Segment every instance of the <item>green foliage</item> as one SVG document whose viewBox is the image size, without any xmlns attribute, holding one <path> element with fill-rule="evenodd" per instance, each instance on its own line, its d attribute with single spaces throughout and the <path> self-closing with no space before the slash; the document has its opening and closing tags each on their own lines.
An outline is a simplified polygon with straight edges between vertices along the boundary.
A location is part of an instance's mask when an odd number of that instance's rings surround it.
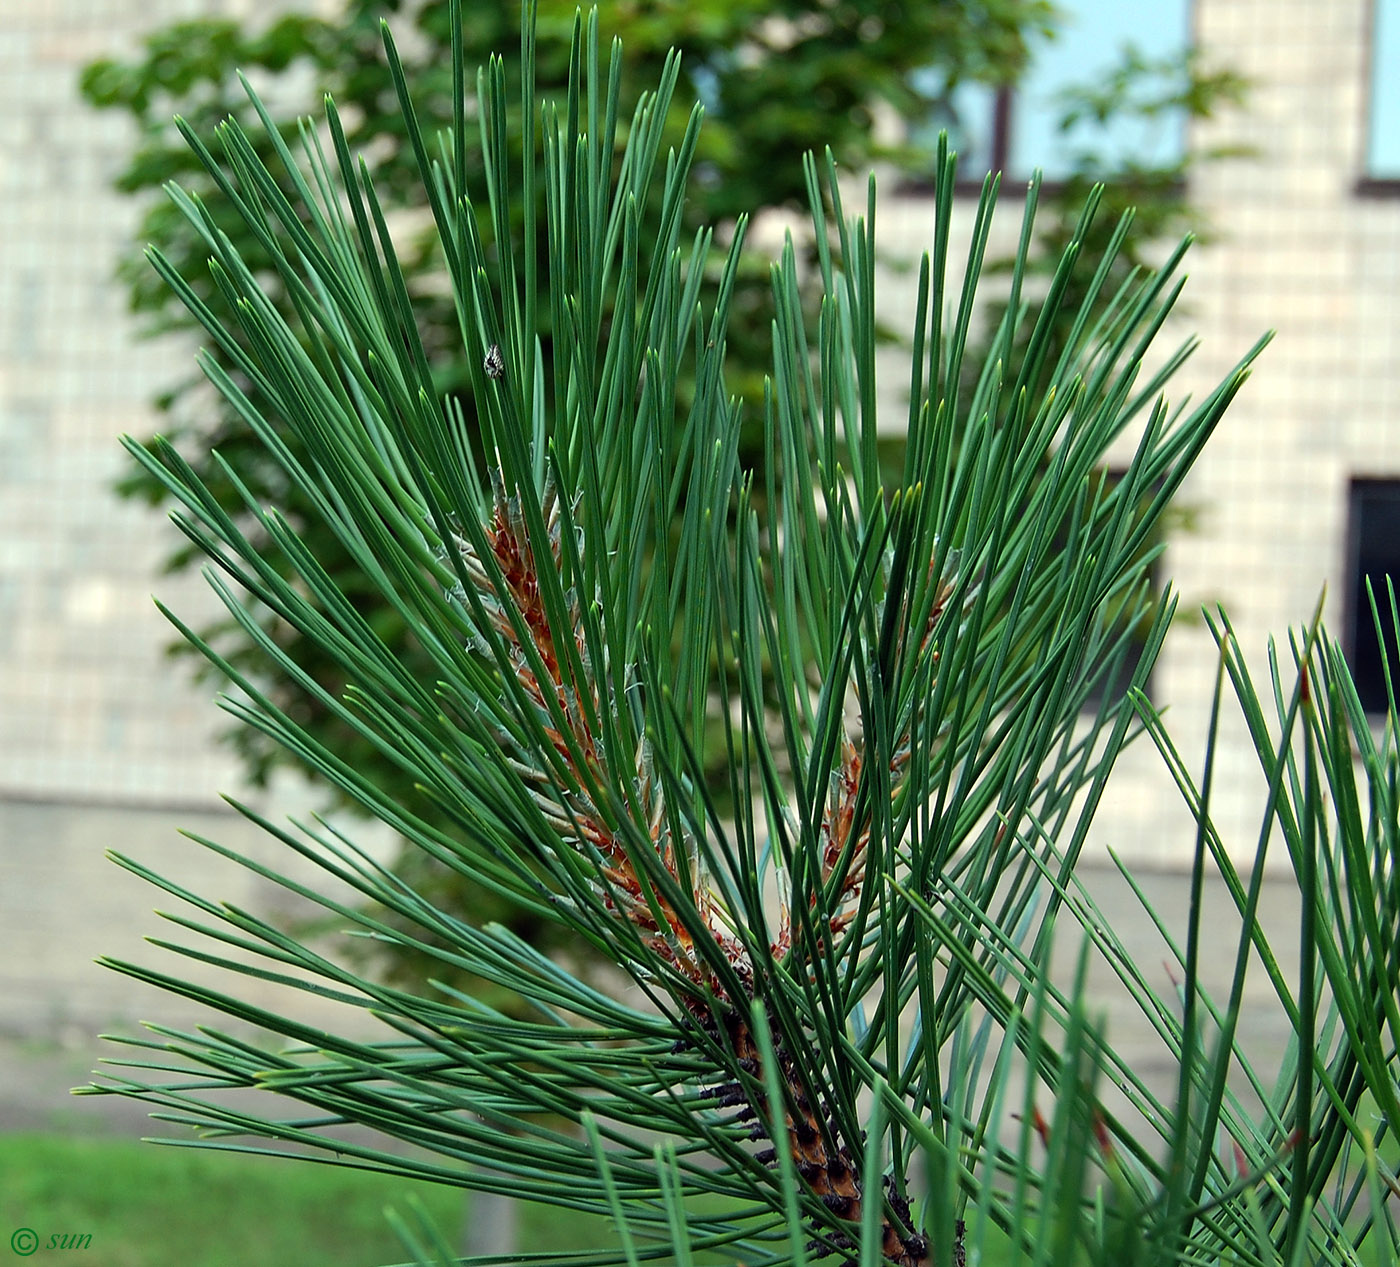
<svg viewBox="0 0 1400 1267">
<path fill-rule="evenodd" d="M 996 181 L 988 180 L 966 274 L 947 272 L 955 160 L 939 153 L 932 250 L 921 263 L 902 469 L 889 479 L 879 450 L 873 180 L 863 216 L 847 218 L 831 154 L 804 163 L 819 300 L 812 318 L 791 238 L 773 267 L 774 349 L 762 396 L 762 474 L 741 460 L 742 408 L 726 376 L 745 222 L 725 241 L 685 230 L 682 211 L 700 147 L 700 110 L 670 142 L 680 64 L 672 58 L 623 126 L 620 49 L 599 57 L 596 15 L 575 24 L 563 99 L 538 100 L 533 20 L 525 15 L 517 115 L 499 57 L 468 98 L 464 49 L 453 47 L 452 131 L 433 143 L 390 41 L 390 74 L 429 204 L 475 417 L 435 377 L 376 188 L 354 158 L 336 106 L 286 144 L 254 97 L 274 159 L 234 120 L 217 129 L 218 154 L 186 127 L 216 195 L 171 194 L 207 254 L 218 311 L 161 251 L 153 263 L 234 368 L 205 353 L 203 369 L 305 508 L 302 525 L 218 452 L 206 464 L 240 500 L 239 516 L 168 441 L 128 448 L 169 496 L 227 611 L 285 689 L 276 696 L 175 617 L 177 627 L 233 684 L 224 707 L 468 885 L 582 941 L 615 972 L 593 984 L 502 924 L 477 922 L 366 855 L 328 821 L 286 827 L 241 810 L 328 878 L 311 886 L 201 840 L 367 936 L 512 997 L 510 1008 L 475 987 L 388 985 L 258 918 L 117 860 L 175 897 L 184 939 L 154 944 L 231 972 L 228 992 L 128 962 L 112 966 L 287 1041 L 152 1028 L 99 1090 L 137 1097 L 215 1146 L 277 1141 L 329 1161 L 614 1219 L 617 1244 L 547 1259 L 591 1267 L 706 1254 L 759 1267 L 822 1259 L 916 1267 L 990 1249 L 1011 1263 L 1298 1263 L 1397 1254 L 1378 1145 L 1395 1119 L 1400 833 L 1394 727 L 1377 748 L 1335 650 L 1313 626 L 1260 698 L 1223 623 L 1221 654 L 1271 783 L 1259 858 L 1279 831 L 1305 901 L 1297 991 L 1256 920 L 1261 869 L 1236 871 L 1209 819 L 1210 754 L 1200 791 L 1138 688 L 1085 714 L 1084 703 L 1127 654 L 1123 626 L 1151 611 L 1140 689 L 1172 613 L 1148 600 L 1145 543 L 1247 373 L 1258 346 L 1195 408 L 1170 409 L 1161 394 L 1186 348 L 1149 374 L 1142 359 L 1178 297 L 1181 253 L 1105 293 L 1130 224 L 1117 222 L 1103 256 L 1084 250 L 1100 209 L 1093 192 L 1043 297 L 1026 289 L 1038 189 L 1031 187 L 1007 313 L 977 374 L 965 373 Z M 1160 996 L 1074 879 L 1113 762 L 1140 720 L 1160 746 L 1201 824 L 1181 1003 Z M 1056 925 L 1071 920 L 1115 970 L 1181 1070 L 1170 1100 L 1125 1060 L 1049 962 Z M 1199 989 L 1200 894 L 1208 864 L 1223 876 L 1241 912 L 1239 967 L 1223 1004 Z M 1250 1065 L 1235 1038 L 1249 954 L 1257 954 L 1296 1036 L 1276 1076 Z M 311 700 L 382 758 L 369 764 L 340 749 L 284 699 Z M 337 1033 L 298 1020 L 299 991 L 340 1002 L 355 1020 Z M 1111 485 L 1094 474 L 1127 427 L 1141 436 L 1130 468 Z M 292 316 L 220 224 L 241 217 Z M 237 998 L 243 975 L 286 988 L 286 1006 L 263 1010 Z M 420 1262 L 449 1253 L 411 1218 L 399 1221 Z M 348 592 L 316 552 L 330 537 L 357 578 Z M 412 634 L 412 658 L 367 614 L 387 610 Z M 730 783 L 725 811 L 706 776 L 717 765 Z M 354 1122 L 410 1150 L 337 1132 Z M 297 1105 L 286 1118 L 265 1111 L 266 1094 Z"/>
<path fill-rule="evenodd" d="M 673 45 L 684 50 L 665 136 L 674 145 L 684 133 L 690 101 L 705 100 L 708 122 L 694 153 L 694 179 L 679 210 L 686 240 L 703 226 L 726 240 L 738 215 L 806 205 L 803 155 L 827 146 L 857 168 L 877 156 L 872 113 L 881 102 L 910 117 L 930 109 L 915 71 L 934 66 L 951 85 L 967 78 L 1002 83 L 1023 65 L 1026 39 L 1049 22 L 1046 0 L 986 0 L 909 6 L 889 1 L 699 0 L 683 5 L 603 4 L 603 28 L 626 32 L 619 100 L 620 148 L 636 101 L 633 85 L 657 82 Z M 235 71 L 265 85 L 283 137 L 295 136 L 294 117 L 313 109 L 325 90 L 339 103 L 349 149 L 367 155 L 394 232 L 397 254 L 435 391 L 456 391 L 469 425 L 476 425 L 470 370 L 450 298 L 440 284 L 447 264 L 425 216 L 427 197 L 380 49 L 378 22 L 384 12 L 400 13 L 411 33 L 404 56 L 424 134 L 431 137 L 452 118 L 452 36 L 447 4 L 349 0 L 344 15 L 330 21 L 292 14 L 256 31 L 224 18 L 180 23 L 152 33 L 137 60 L 94 62 L 83 75 L 82 90 L 91 103 L 131 114 L 141 141 L 119 184 L 133 193 L 150 194 L 170 180 L 205 196 L 214 186 L 169 119 L 179 113 L 194 134 L 209 137 L 224 118 L 256 122 Z M 176 384 L 161 403 L 169 415 L 163 431 L 192 464 L 220 504 L 256 537 L 238 489 L 205 454 L 218 450 L 255 495 L 271 498 L 308 540 L 347 598 L 418 673 L 432 668 L 397 613 L 383 606 L 332 534 L 317 536 L 317 518 L 238 414 L 191 381 Z M 141 248 L 152 241 L 210 309 L 224 318 L 239 351 L 249 351 L 204 263 L 205 243 L 176 206 L 164 197 L 148 201 L 134 249 L 119 270 L 152 333 L 188 328 L 193 319 L 146 263 Z M 728 382 L 752 403 L 740 446 L 749 463 L 761 455 L 763 373 L 769 362 L 772 304 L 765 259 L 741 254 L 732 284 Z M 376 748 L 316 699 L 298 696 L 264 672 L 260 650 L 233 620 L 200 630 L 241 670 L 351 763 L 392 779 Z M 551 930 L 455 883 L 452 876 L 408 849 L 399 863 L 436 901 L 469 905 L 481 919 L 502 919 L 538 942 Z M 559 94 L 567 78 L 574 0 L 547 0 L 540 8 L 535 79 L 542 94 Z M 468 0 L 460 35 L 465 63 L 471 68 L 515 37 L 519 4 Z M 210 211 L 285 316 L 294 311 L 268 251 L 226 201 L 211 199 Z M 264 630 L 333 692 L 345 686 L 335 662 L 286 623 L 270 619 Z M 237 727 L 227 733 L 252 780 L 260 785 L 286 756 L 260 732 Z M 504 64 L 511 94 L 503 127 L 511 155 L 519 153 L 518 65 Z M 144 471 L 123 482 L 124 491 L 160 504 L 167 498 L 162 482 Z M 384 965 L 396 979 L 413 980 L 430 966 L 411 955 L 389 957 Z M 274 160 L 274 144 L 254 127 L 247 134 L 260 162 Z M 480 188 L 485 176 L 476 151 L 463 154 L 466 182 Z M 217 345 L 210 354 L 239 381 L 237 358 Z M 929 155 L 902 152 L 888 156 L 925 171 Z M 555 331 L 546 312 L 537 331 L 547 351 Z M 172 555 L 172 569 L 193 565 L 189 550 Z M 675 387 L 683 396 L 694 389 L 684 369 Z M 524 207 L 514 203 L 512 228 L 522 231 Z M 479 228 L 489 252 L 495 230 L 484 221 Z M 291 566 L 273 552 L 268 557 L 287 574 Z"/>
</svg>

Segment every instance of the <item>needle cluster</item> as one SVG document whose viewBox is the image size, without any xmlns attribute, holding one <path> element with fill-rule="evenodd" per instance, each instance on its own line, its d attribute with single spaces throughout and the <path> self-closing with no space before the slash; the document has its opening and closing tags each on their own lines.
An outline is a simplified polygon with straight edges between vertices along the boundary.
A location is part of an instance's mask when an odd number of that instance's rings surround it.
<svg viewBox="0 0 1400 1267">
<path fill-rule="evenodd" d="M 171 444 L 127 447 L 181 504 L 175 522 L 209 558 L 212 588 L 274 670 L 383 754 L 417 791 L 391 791 L 320 741 L 175 617 L 177 625 L 233 684 L 224 706 L 461 880 L 567 931 L 613 970 L 602 985 L 496 925 L 475 926 L 386 868 L 328 821 L 284 826 L 238 808 L 325 876 L 313 885 L 201 839 L 350 928 L 511 994 L 511 1010 L 447 984 L 409 990 L 357 973 L 337 951 L 119 860 L 178 899 L 182 940 L 156 944 L 283 996 L 282 1008 L 133 963 L 112 965 L 277 1038 L 155 1027 L 101 1089 L 138 1098 L 207 1142 L 265 1140 L 333 1160 L 614 1218 L 617 1252 L 550 1259 L 590 1267 L 701 1253 L 763 1267 L 832 1256 L 867 1267 L 959 1264 L 996 1246 L 1009 1262 L 1303 1262 L 1394 1231 L 1364 1101 L 1396 1121 L 1394 748 L 1376 745 L 1316 627 L 1294 650 L 1301 686 L 1267 719 L 1228 634 L 1216 626 L 1305 895 L 1303 990 L 1296 1003 L 1257 924 L 1257 884 L 1234 873 L 1198 792 L 1141 692 L 1172 613 L 1150 590 L 1155 524 L 1243 380 L 1256 349 L 1195 405 L 1171 409 L 1162 392 L 1191 348 L 1143 362 L 1176 301 L 1180 258 L 1110 288 L 1110 260 L 1085 255 L 1095 196 L 1044 295 L 1023 293 L 1039 190 L 1030 187 L 1006 311 L 983 366 L 964 364 L 998 185 L 987 178 L 961 277 L 950 276 L 956 159 L 943 148 L 900 393 L 878 380 L 874 184 L 858 217 L 831 154 L 806 159 L 812 223 L 773 263 L 774 354 L 763 396 L 764 465 L 743 470 L 724 357 L 745 224 L 681 241 L 678 226 L 703 112 L 674 109 L 676 58 L 628 123 L 618 119 L 620 56 L 600 59 L 596 13 L 575 23 L 567 97 L 536 100 L 533 8 L 525 7 L 518 110 L 498 57 L 469 86 L 459 41 L 453 58 L 454 127 L 426 138 L 391 39 L 385 43 L 472 373 L 467 391 L 442 393 L 422 345 L 384 210 L 333 106 L 292 145 L 258 103 L 274 165 L 236 123 L 189 142 L 268 260 L 250 265 L 200 200 L 172 189 L 236 318 L 226 324 L 157 250 L 151 260 L 238 370 L 204 359 L 210 379 L 354 561 L 367 589 L 408 627 L 432 674 L 405 665 L 284 516 L 223 470 L 245 503 L 237 520 Z M 1239 900 L 1242 963 L 1223 1009 L 1195 989 L 1195 930 L 1183 953 L 1184 1012 L 1126 957 L 1074 877 L 1096 805 L 1122 746 L 1141 727 L 1162 747 L 1200 823 L 1198 873 L 1209 856 Z M 1138 999 L 1183 1074 L 1172 1104 L 1122 1058 L 1050 969 L 1056 921 L 1077 923 Z M 1266 961 L 1299 1040 L 1263 1117 L 1232 1097 L 1228 1073 L 1245 1065 L 1233 1033 L 1251 947 Z M 275 629 L 293 627 L 336 667 L 334 688 L 288 654 Z M 353 1025 L 309 1026 L 297 1006 L 308 994 L 348 1010 Z M 266 299 L 259 276 L 269 266 L 291 300 L 294 320 Z M 1146 641 L 1125 694 L 1117 675 L 1138 629 Z M 467 146 L 479 146 L 487 189 L 468 188 Z M 1131 435 L 1137 448 L 1112 481 L 1103 466 Z M 344 1137 L 345 1124 L 368 1125 L 395 1146 Z M 1366 819 L 1348 744 L 1366 761 Z"/>
</svg>

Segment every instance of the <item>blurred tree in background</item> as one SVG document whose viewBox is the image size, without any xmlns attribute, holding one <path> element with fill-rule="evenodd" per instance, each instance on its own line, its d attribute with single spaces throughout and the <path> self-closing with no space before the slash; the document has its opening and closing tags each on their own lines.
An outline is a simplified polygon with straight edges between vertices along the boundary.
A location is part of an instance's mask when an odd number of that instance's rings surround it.
<svg viewBox="0 0 1400 1267">
<path fill-rule="evenodd" d="M 700 99 L 707 110 L 682 240 L 709 225 L 722 240 L 738 215 L 805 206 L 802 154 L 828 145 L 847 172 L 883 161 L 916 185 L 929 169 L 928 147 L 880 144 L 880 112 L 915 122 L 937 119 L 964 84 L 1009 87 L 1021 75 L 1036 41 L 1053 35 L 1059 14 L 1043 0 L 601 0 L 600 29 L 625 38 L 624 85 L 655 83 L 669 48 L 684 54 L 670 125 L 679 140 L 691 102 Z M 298 117 L 317 112 L 322 93 L 332 94 L 348 127 L 350 147 L 369 162 L 396 237 L 423 342 L 442 393 L 463 387 L 469 360 L 485 349 L 463 345 L 380 43 L 380 18 L 393 16 L 425 133 L 445 129 L 452 115 L 448 5 L 436 0 L 349 0 L 333 20 L 292 12 L 254 29 L 223 18 L 181 22 L 152 32 L 136 59 L 96 61 L 83 73 L 82 92 L 94 106 L 127 112 L 139 128 L 139 142 L 118 183 L 145 207 L 133 247 L 118 271 L 151 335 L 192 328 L 193 319 L 142 258 L 146 242 L 155 243 L 216 314 L 226 302 L 204 262 L 205 249 L 175 205 L 156 192 L 169 181 L 207 197 L 209 209 L 254 269 L 265 254 L 216 190 L 171 121 L 178 114 L 202 137 L 228 114 L 249 122 L 252 111 L 235 72 L 245 73 L 270 105 L 282 134 L 295 143 Z M 159 402 L 167 435 L 236 517 L 243 501 L 209 454 L 215 450 L 260 501 L 275 502 L 298 532 L 306 529 L 297 494 L 225 403 L 193 379 L 175 383 Z M 1091 146 L 1062 190 L 1049 192 L 1034 260 L 1056 260 L 1072 229 L 1087 181 L 1107 176 L 1136 200 L 1146 239 L 1192 227 L 1182 161 L 1171 169 L 1109 170 Z M 1065 106 L 1075 117 L 1172 110 L 1187 116 L 1204 116 L 1239 87 L 1233 77 L 1211 77 L 1189 58 L 1173 68 L 1142 60 Z M 761 403 L 771 307 L 767 256 L 749 256 L 731 306 L 729 388 Z M 201 632 L 234 664 L 352 765 L 367 767 L 383 762 L 357 733 L 268 676 L 245 635 L 229 620 Z M 440 886 L 454 883 L 415 851 L 406 851 L 396 869 L 439 906 L 502 922 L 541 947 L 548 937 L 486 893 L 444 895 Z M 519 30 L 519 4 L 497 0 L 465 0 L 464 43 L 468 65 L 514 46 Z M 575 0 L 541 0 L 537 84 L 546 92 L 566 82 Z M 332 577 L 386 640 L 414 654 L 407 634 L 346 562 Z M 233 726 L 228 734 L 253 782 L 260 783 L 289 756 L 253 729 Z M 272 627 L 291 655 L 332 692 L 340 686 L 329 662 L 292 630 Z M 121 491 L 161 504 L 162 489 L 150 476 L 132 476 Z M 315 542 L 315 553 L 329 565 L 338 557 L 333 541 Z M 634 105 L 625 89 L 619 112 L 623 134 Z M 173 569 L 194 565 L 188 551 L 169 560 Z M 426 812 L 413 788 L 404 787 L 404 801 Z M 398 960 L 389 970 L 413 975 L 418 966 Z M 268 294 L 287 305 L 269 269 Z M 484 189 L 485 172 L 470 173 L 471 188 Z M 224 368 L 239 378 L 231 359 L 219 353 Z M 470 421 L 471 398 L 460 399 Z"/>
<path fill-rule="evenodd" d="M 1229 141 L 1200 144 L 1189 126 L 1215 117 L 1223 108 L 1243 106 L 1248 82 L 1231 68 L 1212 65 L 1197 48 L 1187 47 L 1151 55 L 1131 44 L 1120 50 L 1115 61 L 1092 79 L 1067 86 L 1054 96 L 1054 129 L 1065 139 L 1056 179 L 1047 182 L 1040 201 L 1043 209 L 1029 253 L 1028 272 L 1049 280 L 1073 235 L 1087 196 L 1096 183 L 1104 185 L 1101 209 L 1086 238 L 1085 254 L 1104 255 L 1124 213 L 1133 212 L 1133 232 L 1122 254 L 1111 261 L 1108 295 L 1134 270 L 1146 264 L 1146 254 L 1174 244 L 1183 236 L 1209 237 L 1211 229 L 1191 197 L 1189 175 L 1200 166 L 1249 152 Z M 1087 278 L 1070 277 L 1065 306 L 1080 304 L 1087 287 Z M 1161 134 L 1181 130 L 1181 144 L 1160 146 Z M 1046 362 L 1051 365 L 1063 346 L 1063 330 Z M 1124 143 L 1126 137 L 1145 142 L 1140 149 Z M 1003 260 L 1000 268 L 1009 273 L 1012 262 Z"/>
<path fill-rule="evenodd" d="M 1214 230 L 1191 197 L 1190 174 L 1205 165 L 1249 152 L 1229 139 L 1201 144 L 1192 125 L 1214 118 L 1223 109 L 1244 105 L 1248 82 L 1233 69 L 1214 65 L 1192 46 L 1149 54 L 1129 44 L 1101 74 L 1063 88 L 1053 99 L 1054 127 L 1064 141 L 1056 179 L 1046 182 L 1025 272 L 1047 287 L 1075 233 L 1086 198 L 1097 183 L 1103 187 L 1101 210 L 1084 237 L 1086 257 L 1109 260 L 1105 296 L 1113 295 L 1133 271 L 1159 264 L 1161 253 L 1187 234 L 1208 240 Z M 1122 694 L 1148 637 L 1151 621 L 1140 617 L 1129 627 L 1124 602 L 1124 632 L 1133 647 L 1116 682 L 1103 682 L 1098 699 Z M 1200 509 L 1179 500 L 1171 505 L 1142 551 L 1157 550 L 1173 533 L 1194 531 Z M 1044 391 L 1050 370 L 1063 351 L 1069 323 L 1063 320 L 1051 332 L 1046 359 L 1034 391 Z M 1064 312 L 1075 311 L 1084 303 L 1090 276 L 1086 270 L 1065 277 Z M 1124 214 L 1132 212 L 1134 229 L 1117 255 L 1109 245 Z M 1182 602 L 1178 620 L 1199 618 L 1199 602 Z M 991 324 L 1005 313 L 1005 303 L 992 302 L 987 309 Z M 1010 273 L 1013 261 L 1004 258 L 988 272 Z M 1015 347 L 1019 359 L 1030 336 L 1024 328 Z M 1176 129 L 1179 144 L 1153 144 Z M 1105 487 L 1111 486 L 1120 472 L 1104 471 Z M 1149 490 L 1140 509 L 1145 510 L 1156 490 Z"/>
</svg>

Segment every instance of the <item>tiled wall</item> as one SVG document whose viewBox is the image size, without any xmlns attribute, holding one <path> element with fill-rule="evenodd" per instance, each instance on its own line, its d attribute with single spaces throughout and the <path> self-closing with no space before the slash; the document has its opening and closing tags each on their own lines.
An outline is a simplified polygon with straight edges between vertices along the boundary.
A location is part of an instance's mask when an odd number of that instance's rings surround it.
<svg viewBox="0 0 1400 1267">
<path fill-rule="evenodd" d="M 231 780 L 232 764 L 207 741 L 217 717 L 208 702 L 212 689 L 191 689 L 187 671 L 173 668 L 161 654 L 169 635 L 149 596 L 156 587 L 185 610 L 210 610 L 199 585 L 157 577 L 157 565 L 174 541 L 171 526 L 144 507 L 118 502 L 110 487 L 129 462 L 116 440 L 123 431 L 146 435 L 157 426 L 149 400 L 188 369 L 190 347 L 136 343 L 123 289 L 113 281 L 114 264 L 134 228 L 136 209 L 109 188 L 134 140 L 125 118 L 86 109 L 76 91 L 82 65 L 98 56 L 134 54 L 139 33 L 167 21 L 209 10 L 192 2 L 15 4 L 12 0 L 0 28 L 0 796 L 197 803 Z"/>
<path fill-rule="evenodd" d="M 1254 81 L 1248 113 L 1223 120 L 1207 139 L 1243 139 L 1257 155 L 1203 169 L 1193 190 L 1221 236 L 1197 252 L 1191 289 L 1192 321 L 1202 338 L 1199 373 L 1218 376 L 1262 328 L 1278 332 L 1199 466 L 1186 495 L 1205 509 L 1202 531 L 1175 542 L 1166 565 L 1187 598 L 1225 601 L 1245 652 L 1263 672 L 1267 638 L 1308 621 L 1326 587 L 1325 619 L 1333 636 L 1342 636 L 1348 479 L 1360 475 L 1400 477 L 1400 200 L 1358 195 L 1364 154 L 1368 5 L 1362 0 L 1328 3 L 1201 0 L 1197 21 L 1202 41 Z M 1201 752 L 1212 676 L 1211 648 L 1203 634 L 1185 628 L 1174 639 L 1162 679 L 1177 736 Z M 1242 849 L 1253 848 L 1262 804 L 1253 751 L 1236 743 L 1219 773 L 1220 811 Z M 1164 857 L 1180 856 L 1174 840 L 1156 846 Z"/>
<path fill-rule="evenodd" d="M 211 874 L 209 858 L 175 831 L 190 826 L 269 861 L 271 840 L 223 811 L 216 793 L 240 789 L 235 763 L 212 739 L 223 720 L 212 704 L 213 684 L 192 685 L 188 664 L 173 666 L 162 652 L 172 633 L 150 599 L 153 592 L 196 623 L 215 608 L 201 580 L 160 576 L 159 564 L 181 538 L 163 516 L 115 497 L 111 485 L 129 466 L 117 436 L 150 434 L 158 424 L 150 399 L 191 370 L 193 345 L 140 343 L 113 269 L 133 230 L 137 209 L 110 188 L 135 140 L 126 119 L 86 108 L 76 90 L 81 67 L 99 56 L 132 56 L 143 32 L 179 18 L 269 11 L 254 1 L 220 5 L 197 0 L 0 0 L 0 960 L 0 1036 L 93 1033 L 95 1025 L 147 1012 L 151 990 L 93 966 L 95 954 L 113 953 L 153 962 L 139 938 L 156 930 L 157 891 L 118 871 L 103 855 L 116 846 L 170 874 L 203 884 Z M 248 875 L 230 871 L 216 882 L 222 895 L 262 911 L 278 900 Z M 177 1003 L 163 1001 L 162 1016 L 184 1016 Z"/>
</svg>

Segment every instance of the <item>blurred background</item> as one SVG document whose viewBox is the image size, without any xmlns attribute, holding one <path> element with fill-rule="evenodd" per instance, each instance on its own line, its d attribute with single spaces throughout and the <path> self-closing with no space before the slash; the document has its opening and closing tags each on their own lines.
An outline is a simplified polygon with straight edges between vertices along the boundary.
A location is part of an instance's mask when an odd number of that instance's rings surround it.
<svg viewBox="0 0 1400 1267">
<path fill-rule="evenodd" d="M 1013 249 L 1027 178 L 1043 169 L 1045 259 L 1094 178 L 1113 181 L 1112 201 L 1141 207 L 1136 259 L 1157 260 L 1185 231 L 1198 232 L 1181 313 L 1162 341 L 1201 340 L 1170 394 L 1174 401 L 1208 392 L 1267 328 L 1278 333 L 1181 496 L 1159 569 L 1181 595 L 1181 613 L 1149 686 L 1189 764 L 1199 772 L 1215 671 L 1214 645 L 1193 610 L 1224 603 L 1247 654 L 1263 666 L 1268 642 L 1323 609 L 1370 709 L 1383 708 L 1384 671 L 1363 584 L 1400 569 L 1400 0 L 1092 0 L 807 4 L 701 3 L 604 5 L 602 31 L 621 35 L 644 73 L 673 42 L 688 49 L 688 86 L 710 109 L 695 212 L 724 226 L 739 209 L 760 208 L 755 243 L 770 251 L 796 212 L 802 150 L 829 141 L 847 174 L 878 170 L 887 326 L 898 333 L 913 313 L 915 262 L 933 228 L 928 146 L 944 127 L 964 158 L 955 234 L 964 241 L 983 170 L 1005 173 L 994 258 Z M 77 1110 L 53 1100 L 56 1087 L 83 1080 L 97 1053 L 94 1033 L 153 1014 L 183 1024 L 194 1010 L 91 963 L 97 954 L 150 959 L 154 891 L 103 859 L 114 848 L 237 903 L 265 908 L 277 899 L 236 868 L 221 870 L 179 828 L 267 857 L 273 849 L 218 797 L 230 792 L 279 816 L 320 802 L 265 750 L 227 742 L 213 682 L 166 649 L 173 635 L 151 601 L 152 592 L 195 626 L 216 620 L 215 604 L 195 571 L 175 560 L 180 537 L 138 481 L 116 438 L 171 432 L 190 453 L 229 433 L 215 401 L 193 382 L 195 340 L 138 257 L 143 241 L 171 231 L 158 183 L 198 178 L 168 120 L 179 111 L 203 134 L 241 98 L 231 69 L 244 66 L 281 119 L 314 110 L 328 86 L 394 190 L 399 152 L 374 51 L 382 12 L 425 75 L 441 62 L 445 5 L 211 0 L 0 0 L 0 1085 L 0 1130 L 70 1124 Z M 1155 751 L 1141 742 L 1124 758 L 1090 845 L 1153 871 L 1164 894 L 1190 859 L 1195 831 Z M 1253 856 L 1264 790 L 1252 748 L 1229 720 L 1217 770 L 1216 818 L 1231 849 Z M 473 48 L 513 50 L 518 20 L 512 7 L 470 5 Z M 900 348 L 884 354 L 892 427 L 902 426 Z M 545 4 L 542 47 L 566 28 L 571 10 Z M 762 331 L 762 260 L 752 268 L 754 328 Z M 395 843 L 356 831 L 389 854 Z"/>
</svg>

